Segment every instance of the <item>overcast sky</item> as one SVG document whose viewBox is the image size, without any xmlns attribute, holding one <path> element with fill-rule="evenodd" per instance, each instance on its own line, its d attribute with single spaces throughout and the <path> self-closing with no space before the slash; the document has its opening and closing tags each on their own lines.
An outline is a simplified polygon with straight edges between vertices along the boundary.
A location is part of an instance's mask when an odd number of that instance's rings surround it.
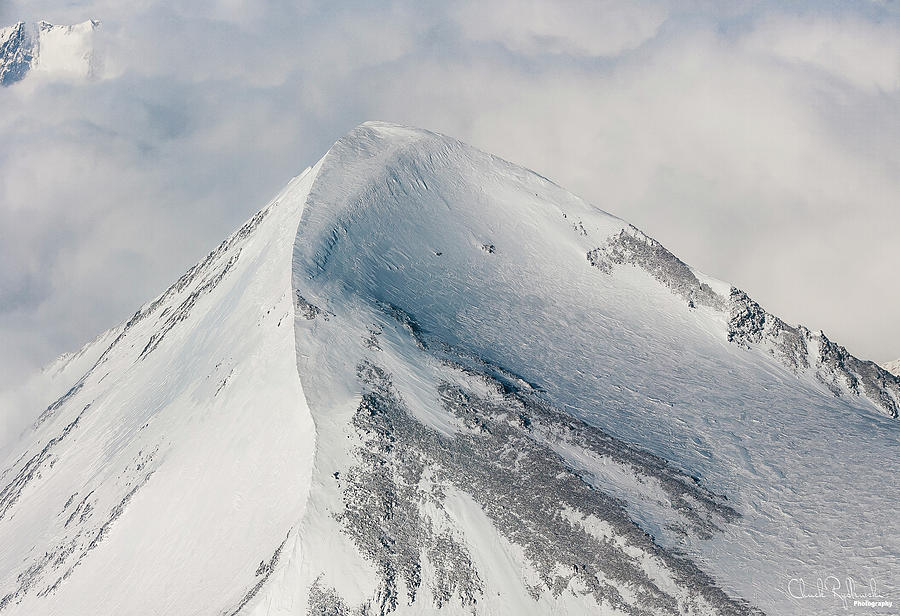
<svg viewBox="0 0 900 616">
<path fill-rule="evenodd" d="M 540 2 L 513 1 L 376 3 L 119 0 L 2 0 L 0 24 L 43 19 L 59 24 L 101 19 L 96 41 L 104 60 L 103 78 L 83 83 L 29 79 L 0 91 L 0 390 L 126 318 L 198 260 L 350 128 L 370 118 L 438 130 L 528 167 L 645 230 L 694 267 L 739 286 L 784 320 L 821 330 L 859 356 L 882 362 L 900 356 L 900 255 L 900 12 L 896 3 Z"/>
</svg>

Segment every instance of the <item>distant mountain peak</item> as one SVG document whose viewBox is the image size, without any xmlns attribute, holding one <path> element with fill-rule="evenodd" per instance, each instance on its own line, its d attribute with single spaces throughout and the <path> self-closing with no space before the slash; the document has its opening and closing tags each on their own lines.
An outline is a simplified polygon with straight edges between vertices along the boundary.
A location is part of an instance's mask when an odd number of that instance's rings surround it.
<svg viewBox="0 0 900 616">
<path fill-rule="evenodd" d="M 889 372 L 899 377 L 900 377 L 900 359 L 898 359 L 893 361 L 887 362 L 882 367 Z"/>
<path fill-rule="evenodd" d="M 20 22 L 12 26 L 0 29 L 0 85 L 7 86 L 23 79 L 26 74 L 31 67 L 33 59 L 33 39 L 24 22 Z"/>
<path fill-rule="evenodd" d="M 89 20 L 73 25 L 55 25 L 43 20 L 36 23 L 19 22 L 14 25 L 0 29 L 0 85 L 9 86 L 24 79 L 32 72 L 41 73 L 56 79 L 85 79 L 95 75 L 98 67 L 94 47 L 94 32 L 102 23 L 98 20 Z"/>
</svg>

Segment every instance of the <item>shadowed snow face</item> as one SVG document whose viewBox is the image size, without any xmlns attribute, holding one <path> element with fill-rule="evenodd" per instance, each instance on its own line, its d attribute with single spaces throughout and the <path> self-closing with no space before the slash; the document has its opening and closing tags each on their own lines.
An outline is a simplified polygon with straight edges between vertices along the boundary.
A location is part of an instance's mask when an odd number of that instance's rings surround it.
<svg viewBox="0 0 900 616">
<path fill-rule="evenodd" d="M 122 319 L 210 249 L 274 191 L 351 127 L 364 119 L 379 118 L 441 130 L 536 170 L 640 227 L 694 266 L 738 285 L 786 321 L 823 329 L 857 355 L 883 361 L 898 354 L 900 324 L 892 315 L 900 294 L 892 279 L 900 211 L 899 21 L 890 4 L 836 9 L 795 5 L 788 11 L 764 3 L 749 9 L 687 7 L 682 3 L 493 3 L 488 10 L 455 3 L 434 7 L 408 3 L 336 9 L 328 3 L 63 2 L 3 2 L 0 24 L 102 20 L 93 41 L 104 67 L 89 80 L 60 80 L 36 73 L 0 91 L 0 178 L 0 389 L 7 389 L 34 369 Z M 0 421 L 0 443 L 23 422 L 8 412 Z"/>
</svg>

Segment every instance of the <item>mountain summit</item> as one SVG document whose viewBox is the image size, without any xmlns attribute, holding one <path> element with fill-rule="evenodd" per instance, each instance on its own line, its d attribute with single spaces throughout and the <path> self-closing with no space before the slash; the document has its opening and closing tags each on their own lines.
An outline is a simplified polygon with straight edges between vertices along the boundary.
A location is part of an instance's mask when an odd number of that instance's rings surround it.
<svg viewBox="0 0 900 616">
<path fill-rule="evenodd" d="M 900 538 L 884 531 L 894 525 L 900 379 L 815 332 L 786 324 L 737 289 L 692 269 L 652 238 L 535 174 L 443 135 L 372 121 L 355 128 L 224 242 L 133 317 L 47 371 L 47 392 L 58 391 L 0 464 L 0 614 L 597 614 L 819 614 L 837 607 L 849 579 L 858 597 L 867 584 L 876 598 L 892 595 L 890 572 L 900 570 Z M 836 594 L 814 596 L 818 577 L 837 580 Z"/>
</svg>

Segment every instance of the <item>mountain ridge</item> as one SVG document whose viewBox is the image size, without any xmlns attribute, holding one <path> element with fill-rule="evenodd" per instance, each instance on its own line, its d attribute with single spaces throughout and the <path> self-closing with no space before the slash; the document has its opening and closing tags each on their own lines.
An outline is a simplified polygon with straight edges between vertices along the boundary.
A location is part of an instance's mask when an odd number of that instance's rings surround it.
<svg viewBox="0 0 900 616">
<path fill-rule="evenodd" d="M 816 377 L 838 397 L 847 393 L 865 396 L 883 412 L 896 418 L 900 409 L 900 380 L 873 362 L 856 358 L 843 347 L 828 339 L 824 332 L 812 333 L 802 325 L 792 326 L 765 310 L 743 291 L 731 285 L 710 278 L 688 266 L 659 243 L 628 223 L 605 212 L 600 212 L 623 226 L 617 237 L 607 239 L 604 245 L 587 251 L 585 257 L 595 267 L 607 273 L 614 265 L 630 265 L 644 269 L 659 282 L 686 300 L 691 307 L 696 303 L 729 313 L 728 340 L 742 346 L 763 346 L 795 371 L 814 367 Z M 456 141 L 427 131 L 405 133 L 409 128 L 382 122 L 371 121 L 362 124 L 343 139 L 352 139 L 362 129 L 370 128 L 385 131 L 396 137 L 403 134 L 402 141 L 415 139 L 412 135 L 428 134 L 428 138 L 449 143 Z M 572 227 L 577 234 L 586 235 L 580 222 L 575 222 Z M 706 280 L 721 288 L 717 294 Z M 533 174 L 549 184 L 556 185 L 539 175 Z M 721 293 L 723 286 L 728 288 L 727 295 Z M 329 152 L 342 144 L 340 139 Z M 329 153 L 322 159 L 327 164 Z"/>
<path fill-rule="evenodd" d="M 788 352 L 786 348 L 792 346 L 814 344 L 819 348 L 817 363 L 832 364 L 831 379 L 846 378 L 847 388 L 835 387 L 834 392 L 837 397 L 847 390 L 858 394 L 860 382 L 864 385 L 864 392 L 874 392 L 869 398 L 881 410 L 896 418 L 900 409 L 900 375 L 896 374 L 900 360 L 881 365 L 855 357 L 842 346 L 830 340 L 823 331 L 812 332 L 801 324 L 794 326 L 788 324 L 756 303 L 746 292 L 728 283 L 711 278 L 685 264 L 658 242 L 627 222 L 621 221 L 623 225 L 619 237 L 587 252 L 586 259 L 601 271 L 608 271 L 612 265 L 629 265 L 641 267 L 690 303 L 696 301 L 730 312 L 730 325 L 727 335 L 730 341 L 742 346 L 769 344 L 773 355 L 779 347 L 783 362 L 795 369 L 808 368 L 810 360 L 798 349 Z M 648 271 L 653 267 L 634 254 L 634 246 L 644 242 L 664 260 L 677 263 L 675 267 L 681 270 L 677 274 Z M 377 127 L 418 132 L 438 136 L 437 133 L 379 121 L 366 121 L 356 128 Z M 93 340 L 76 351 L 65 353 L 45 368 L 46 370 L 68 357 L 80 355 L 97 342 Z M 883 396 L 874 382 L 888 389 L 888 394 Z M 98 335 L 101 339 L 117 328 L 112 328 Z M 719 292 L 714 292 L 708 283 L 719 285 Z M 143 307 L 132 316 L 132 320 L 143 312 Z M 163 293 L 145 307 L 161 299 Z M 817 377 L 825 381 L 825 375 L 817 373 Z M 602 212 L 613 219 L 622 220 L 610 214 Z M 621 240 L 627 236 L 629 247 Z M 323 161 L 328 157 L 331 147 L 323 157 Z M 846 366 L 847 361 L 852 362 L 853 368 Z M 788 335 L 792 341 L 783 340 Z M 694 297 L 699 292 L 702 298 Z"/>
</svg>

